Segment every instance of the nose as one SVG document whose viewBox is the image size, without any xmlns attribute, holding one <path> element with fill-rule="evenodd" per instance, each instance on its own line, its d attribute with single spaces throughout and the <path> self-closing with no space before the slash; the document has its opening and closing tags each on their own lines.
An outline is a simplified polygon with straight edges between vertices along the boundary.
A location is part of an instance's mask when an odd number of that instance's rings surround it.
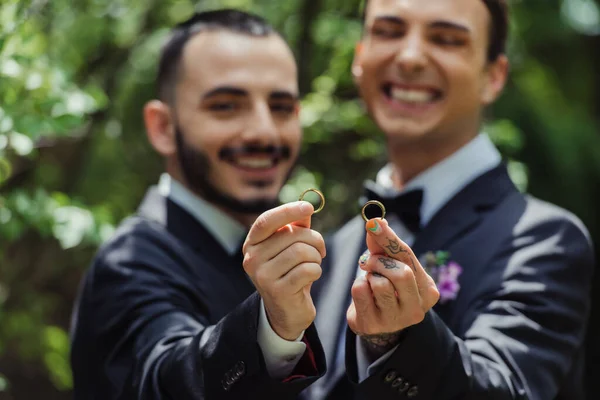
<svg viewBox="0 0 600 400">
<path fill-rule="evenodd" d="M 270 107 L 266 102 L 262 102 L 255 105 L 251 117 L 245 130 L 244 131 L 243 139 L 246 141 L 266 145 L 278 142 L 279 135 L 276 123 Z"/>
<path fill-rule="evenodd" d="M 405 37 L 400 48 L 397 53 L 395 59 L 397 65 L 401 73 L 410 76 L 418 73 L 425 69 L 427 61 L 426 51 L 423 39 L 419 33 L 415 31 Z"/>
</svg>

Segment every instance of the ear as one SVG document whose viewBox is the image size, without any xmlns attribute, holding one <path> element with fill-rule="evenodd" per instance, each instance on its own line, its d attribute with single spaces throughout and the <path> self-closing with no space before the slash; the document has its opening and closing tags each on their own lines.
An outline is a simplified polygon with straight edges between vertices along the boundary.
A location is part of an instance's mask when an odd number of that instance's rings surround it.
<svg viewBox="0 0 600 400">
<path fill-rule="evenodd" d="M 485 72 L 485 81 L 483 84 L 481 99 L 484 105 L 488 105 L 494 102 L 498 98 L 506 84 L 509 70 L 509 63 L 508 58 L 504 55 L 500 55 L 497 60 L 487 66 Z"/>
<path fill-rule="evenodd" d="M 166 104 L 158 100 L 152 100 L 145 105 L 143 113 L 147 136 L 150 143 L 158 153 L 165 157 L 171 156 L 176 153 L 175 131 L 174 122 L 170 107 Z"/>
<path fill-rule="evenodd" d="M 354 80 L 355 84 L 360 84 L 362 77 L 363 72 L 362 65 L 362 60 L 363 44 L 360 40 L 355 46 L 355 52 L 353 61 L 352 66 L 352 73 Z"/>
</svg>

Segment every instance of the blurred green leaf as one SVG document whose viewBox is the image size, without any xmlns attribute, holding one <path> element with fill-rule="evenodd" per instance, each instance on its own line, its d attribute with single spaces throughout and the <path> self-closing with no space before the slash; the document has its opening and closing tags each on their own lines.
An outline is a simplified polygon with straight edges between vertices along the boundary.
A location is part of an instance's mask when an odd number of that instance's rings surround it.
<svg viewBox="0 0 600 400">
<path fill-rule="evenodd" d="M 9 387 L 9 384 L 7 379 L 6 378 L 6 377 L 1 374 L 0 375 L 0 392 L 6 392 Z"/>
<path fill-rule="evenodd" d="M 44 357 L 44 361 L 51 374 L 51 379 L 55 385 L 60 390 L 64 390 L 71 389 L 73 384 L 69 360 L 70 348 L 70 342 L 66 331 L 60 327 L 52 326 L 47 326 L 44 330 L 44 339 L 46 348 Z"/>
</svg>

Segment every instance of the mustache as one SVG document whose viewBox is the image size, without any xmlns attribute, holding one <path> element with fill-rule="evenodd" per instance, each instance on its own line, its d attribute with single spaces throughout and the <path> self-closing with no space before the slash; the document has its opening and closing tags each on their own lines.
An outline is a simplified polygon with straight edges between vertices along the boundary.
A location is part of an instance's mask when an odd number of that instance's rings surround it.
<svg viewBox="0 0 600 400">
<path fill-rule="evenodd" d="M 289 159 L 291 155 L 291 151 L 289 146 L 280 146 L 270 145 L 266 146 L 252 145 L 246 145 L 238 147 L 225 147 L 220 150 L 218 155 L 221 160 L 230 161 L 234 159 L 235 157 L 244 156 L 263 155 L 270 156 L 279 160 Z"/>
</svg>

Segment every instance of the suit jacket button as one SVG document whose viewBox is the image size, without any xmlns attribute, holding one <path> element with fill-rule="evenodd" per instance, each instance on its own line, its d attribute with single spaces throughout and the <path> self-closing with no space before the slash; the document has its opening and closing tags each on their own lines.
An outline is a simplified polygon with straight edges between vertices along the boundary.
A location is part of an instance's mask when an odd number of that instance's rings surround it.
<svg viewBox="0 0 600 400">
<path fill-rule="evenodd" d="M 234 372 L 237 377 L 240 377 L 244 375 L 246 371 L 245 367 L 245 363 L 243 361 L 239 361 L 235 366 L 234 368 Z"/>
<path fill-rule="evenodd" d="M 396 388 L 404 383 L 404 379 L 401 377 L 397 377 L 391 384 L 392 388 Z"/>
<path fill-rule="evenodd" d="M 225 380 L 222 380 L 222 386 L 225 391 L 229 391 L 230 387 L 231 387 L 231 383 L 227 380 L 223 379 Z"/>
<path fill-rule="evenodd" d="M 410 386 L 410 383 L 405 381 L 403 381 L 397 385 L 397 389 L 399 393 L 402 393 L 408 390 Z"/>
<path fill-rule="evenodd" d="M 416 386 L 414 386 L 410 388 L 410 389 L 407 393 L 407 397 L 412 398 L 412 397 L 416 397 L 418 394 L 418 387 Z"/>
<path fill-rule="evenodd" d="M 384 380 L 385 383 L 389 383 L 393 381 L 396 378 L 397 374 L 394 370 L 391 370 L 385 375 Z"/>
<path fill-rule="evenodd" d="M 228 391 L 231 387 L 238 379 L 237 377 L 233 375 L 231 370 L 226 373 L 225 374 L 222 380 L 222 386 L 224 390 Z"/>
</svg>

